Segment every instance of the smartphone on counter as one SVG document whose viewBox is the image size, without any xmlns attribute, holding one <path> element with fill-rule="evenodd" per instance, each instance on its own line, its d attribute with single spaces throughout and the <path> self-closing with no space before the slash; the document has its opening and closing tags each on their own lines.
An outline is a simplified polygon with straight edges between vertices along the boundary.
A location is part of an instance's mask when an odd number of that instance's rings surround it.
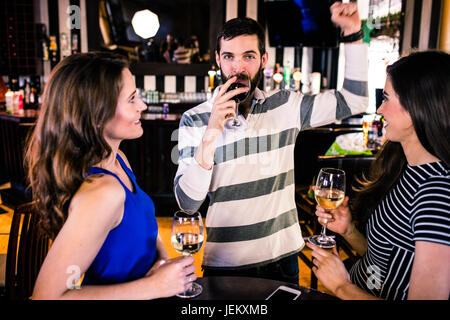
<svg viewBox="0 0 450 320">
<path fill-rule="evenodd" d="M 276 290 L 271 293 L 266 299 L 267 300 L 284 301 L 295 300 L 300 296 L 301 292 L 302 291 L 285 286 L 279 286 Z"/>
</svg>

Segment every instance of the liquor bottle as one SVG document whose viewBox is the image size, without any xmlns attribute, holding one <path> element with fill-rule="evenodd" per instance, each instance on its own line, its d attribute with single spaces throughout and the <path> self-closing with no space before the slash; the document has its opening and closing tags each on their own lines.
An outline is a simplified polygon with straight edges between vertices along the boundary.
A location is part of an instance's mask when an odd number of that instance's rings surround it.
<svg viewBox="0 0 450 320">
<path fill-rule="evenodd" d="M 49 51 L 51 65 L 52 69 L 59 61 L 60 57 L 59 50 L 57 42 L 57 37 L 55 36 L 50 36 L 50 40 Z"/>
<path fill-rule="evenodd" d="M 36 92 L 35 94 L 36 89 L 33 87 L 32 86 L 29 98 L 29 103 L 31 104 L 35 104 L 36 102 Z"/>
<path fill-rule="evenodd" d="M 72 33 L 71 38 L 71 44 L 72 54 L 77 54 L 79 51 L 79 45 L 78 34 L 76 33 Z"/>
<path fill-rule="evenodd" d="M 23 94 L 23 90 L 18 91 L 20 92 L 18 97 L 17 112 L 19 115 L 23 115 L 24 113 L 24 107 Z"/>
<path fill-rule="evenodd" d="M 13 102 L 14 94 L 9 88 L 5 95 L 6 108 L 6 112 L 10 114 L 14 113 L 13 112 Z"/>
<path fill-rule="evenodd" d="M 291 75 L 291 70 L 289 66 L 284 66 L 283 71 L 284 69 L 284 77 L 285 89 L 289 90 L 290 89 Z"/>
<path fill-rule="evenodd" d="M 26 81 L 25 87 L 24 90 L 24 100 L 25 104 L 29 104 L 30 102 L 30 96 L 31 90 L 29 81 Z"/>
</svg>

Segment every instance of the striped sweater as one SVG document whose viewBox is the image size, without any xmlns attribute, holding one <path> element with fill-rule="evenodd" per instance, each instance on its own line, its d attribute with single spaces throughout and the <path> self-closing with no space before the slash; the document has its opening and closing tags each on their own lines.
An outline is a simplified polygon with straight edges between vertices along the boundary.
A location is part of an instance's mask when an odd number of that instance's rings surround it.
<svg viewBox="0 0 450 320">
<path fill-rule="evenodd" d="M 330 90 L 311 96 L 283 90 L 273 92 L 269 94 L 256 89 L 252 106 L 246 119 L 240 116 L 247 125 L 244 131 L 225 129 L 217 141 L 212 170 L 205 170 L 195 161 L 194 156 L 207 126 L 217 89 L 211 99 L 185 112 L 180 122 L 178 147 L 179 151 L 179 164 L 174 183 L 174 190 L 177 201 L 181 209 L 197 211 L 208 194 L 210 202 L 206 218 L 206 227 L 207 235 L 204 250 L 203 265 L 212 268 L 237 269 L 254 267 L 276 261 L 301 250 L 304 244 L 299 224 L 295 202 L 294 153 L 295 142 L 299 132 L 308 128 L 327 124 L 354 114 L 364 112 L 368 105 L 367 90 L 367 46 L 363 44 L 346 44 L 345 49 L 345 77 L 342 90 Z"/>
</svg>

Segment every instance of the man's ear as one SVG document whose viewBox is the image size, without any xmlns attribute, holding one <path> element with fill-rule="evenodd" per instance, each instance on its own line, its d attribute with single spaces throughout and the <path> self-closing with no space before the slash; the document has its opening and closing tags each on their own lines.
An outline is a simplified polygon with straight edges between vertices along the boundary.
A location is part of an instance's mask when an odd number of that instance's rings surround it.
<svg viewBox="0 0 450 320">
<path fill-rule="evenodd" d="M 267 51 L 262 55 L 261 60 L 261 68 L 264 69 L 268 61 L 268 53 Z"/>
<path fill-rule="evenodd" d="M 220 57 L 216 49 L 215 53 L 216 63 L 219 69 L 220 69 Z"/>
</svg>

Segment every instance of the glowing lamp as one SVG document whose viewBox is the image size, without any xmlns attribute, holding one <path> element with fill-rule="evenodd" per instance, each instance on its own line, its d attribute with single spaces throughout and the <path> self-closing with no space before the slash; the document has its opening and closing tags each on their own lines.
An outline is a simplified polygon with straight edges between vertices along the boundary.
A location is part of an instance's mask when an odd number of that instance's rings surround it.
<svg viewBox="0 0 450 320">
<path fill-rule="evenodd" d="M 148 39 L 155 36 L 160 26 L 158 16 L 154 13 L 147 9 L 139 11 L 137 11 L 134 15 L 132 19 L 132 25 L 134 30 L 137 35 L 144 39 Z"/>
</svg>

